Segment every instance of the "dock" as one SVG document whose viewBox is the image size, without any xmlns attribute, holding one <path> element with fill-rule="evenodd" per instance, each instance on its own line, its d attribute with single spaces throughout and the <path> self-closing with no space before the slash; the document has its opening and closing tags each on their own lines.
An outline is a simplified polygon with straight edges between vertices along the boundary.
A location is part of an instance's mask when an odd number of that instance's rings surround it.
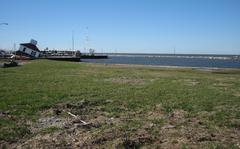
<svg viewBox="0 0 240 149">
<path fill-rule="evenodd" d="M 47 57 L 42 59 L 46 59 L 52 60 L 63 61 L 67 61 L 76 62 L 80 62 L 81 60 L 81 58 L 77 57 L 65 57 L 59 56 L 61 57 Z"/>
<path fill-rule="evenodd" d="M 108 59 L 108 56 L 106 55 L 81 55 L 81 59 Z"/>
<path fill-rule="evenodd" d="M 61 61 L 67 61 L 76 62 L 80 62 L 82 58 L 83 59 L 106 59 L 109 57 L 106 55 L 83 55 L 80 57 L 64 56 L 51 56 L 43 58 L 44 59 L 54 60 Z"/>
</svg>

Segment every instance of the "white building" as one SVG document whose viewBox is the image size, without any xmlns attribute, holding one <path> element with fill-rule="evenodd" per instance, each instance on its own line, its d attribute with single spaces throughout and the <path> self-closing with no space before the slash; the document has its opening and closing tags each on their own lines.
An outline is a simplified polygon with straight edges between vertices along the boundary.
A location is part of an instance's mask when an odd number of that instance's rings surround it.
<svg viewBox="0 0 240 149">
<path fill-rule="evenodd" d="M 19 55 L 26 56 L 34 58 L 38 58 L 40 55 L 40 51 L 37 47 L 36 44 L 37 46 L 37 41 L 32 39 L 31 39 L 30 43 L 21 43 L 18 51 L 16 52 L 18 56 Z"/>
</svg>

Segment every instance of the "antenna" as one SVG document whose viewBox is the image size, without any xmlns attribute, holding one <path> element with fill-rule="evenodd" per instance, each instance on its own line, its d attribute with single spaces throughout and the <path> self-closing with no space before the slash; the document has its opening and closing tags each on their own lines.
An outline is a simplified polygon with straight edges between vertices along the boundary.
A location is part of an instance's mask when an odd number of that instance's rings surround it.
<svg viewBox="0 0 240 149">
<path fill-rule="evenodd" d="M 72 31 L 72 51 L 74 51 L 74 31 Z"/>
<path fill-rule="evenodd" d="M 14 43 L 13 47 L 13 51 L 16 51 L 16 43 Z"/>
<path fill-rule="evenodd" d="M 174 55 L 176 55 L 176 46 L 174 46 Z"/>
<path fill-rule="evenodd" d="M 86 27 L 85 38 L 85 44 L 84 51 L 87 53 L 89 49 L 89 34 L 88 27 Z"/>
</svg>

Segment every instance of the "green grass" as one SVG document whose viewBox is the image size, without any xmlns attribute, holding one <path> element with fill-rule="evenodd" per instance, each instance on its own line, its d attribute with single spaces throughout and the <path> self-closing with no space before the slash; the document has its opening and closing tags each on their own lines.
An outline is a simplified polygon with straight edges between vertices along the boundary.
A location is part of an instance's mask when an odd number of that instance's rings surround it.
<svg viewBox="0 0 240 149">
<path fill-rule="evenodd" d="M 36 121 L 43 110 L 48 109 L 59 103 L 65 103 L 76 102 L 84 99 L 101 102 L 107 100 L 114 101 L 103 108 L 112 116 L 117 117 L 126 110 L 121 107 L 125 107 L 129 112 L 134 111 L 150 111 L 156 105 L 161 104 L 163 112 L 169 113 L 177 109 L 182 109 L 188 112 L 193 117 L 205 111 L 210 115 L 200 115 L 203 121 L 212 126 L 224 127 L 233 128 L 231 127 L 239 128 L 240 124 L 230 120 L 240 120 L 240 99 L 239 95 L 240 91 L 240 70 L 222 72 L 216 71 L 207 72 L 189 69 L 152 68 L 150 67 L 133 67 L 106 65 L 79 63 L 62 62 L 43 60 L 35 60 L 25 65 L 17 67 L 4 69 L 0 69 L 0 112 L 4 112 L 8 114 L 2 114 L 0 121 L 0 140 L 4 140 L 8 142 L 14 141 L 31 134 L 26 124 L 27 121 Z M 141 126 L 138 122 L 130 122 L 136 129 Z M 153 122 L 161 125 L 164 123 L 162 119 L 157 119 Z M 53 128 L 46 131 L 57 131 Z"/>
</svg>

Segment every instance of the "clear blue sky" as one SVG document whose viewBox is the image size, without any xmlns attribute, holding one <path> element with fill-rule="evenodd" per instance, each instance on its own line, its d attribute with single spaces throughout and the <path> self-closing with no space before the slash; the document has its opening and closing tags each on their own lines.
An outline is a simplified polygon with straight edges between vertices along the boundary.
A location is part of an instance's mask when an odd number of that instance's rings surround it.
<svg viewBox="0 0 240 149">
<path fill-rule="evenodd" d="M 8 26 L 0 25 L 0 48 L 12 48 L 14 43 L 18 44 L 23 42 L 27 42 L 32 38 L 37 40 L 40 48 L 71 49 L 71 35 L 73 29 L 75 36 L 75 48 L 81 50 L 86 47 L 85 38 L 87 32 L 86 27 L 88 27 L 89 42 L 89 46 L 99 52 L 116 52 L 149 53 L 172 53 L 175 46 L 177 53 L 236 54 L 240 54 L 240 0 L 0 0 L 0 22 L 9 22 Z"/>
</svg>

